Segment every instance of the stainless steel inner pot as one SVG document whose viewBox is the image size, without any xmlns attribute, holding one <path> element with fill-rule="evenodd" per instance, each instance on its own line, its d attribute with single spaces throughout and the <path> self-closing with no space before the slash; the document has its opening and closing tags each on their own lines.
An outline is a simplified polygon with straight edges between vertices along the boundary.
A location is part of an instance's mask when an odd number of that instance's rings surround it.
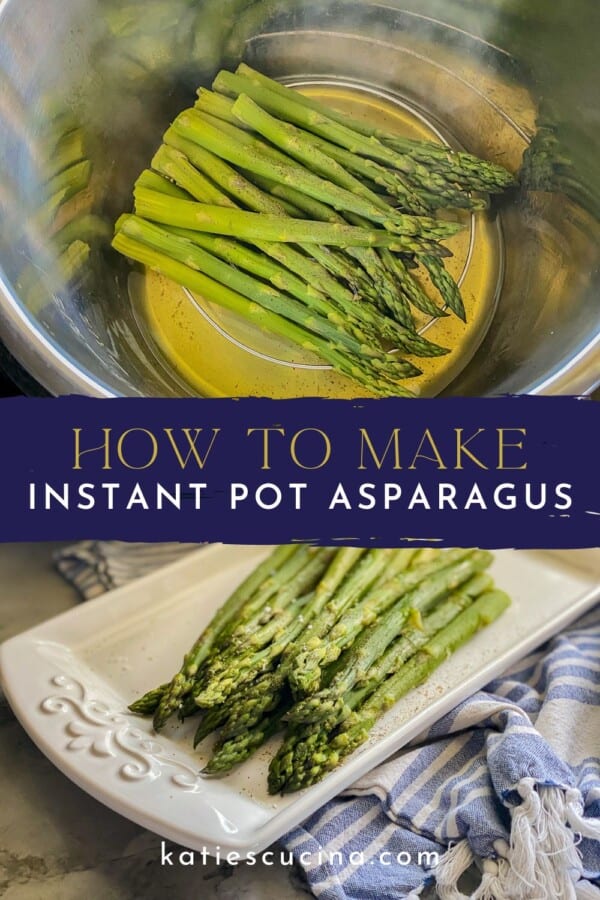
<svg viewBox="0 0 600 900">
<path fill-rule="evenodd" d="M 318 0 L 146 0 L 3 0 L 0 4 L 0 338 L 27 370 L 52 393 L 79 392 L 98 396 L 191 394 L 194 390 L 151 347 L 132 306 L 127 288 L 128 265 L 110 249 L 108 233 L 100 236 L 84 266 L 85 277 L 73 287 L 64 272 L 60 229 L 81 221 L 83 239 L 90 211 L 110 222 L 130 207 L 131 186 L 177 111 L 192 103 L 196 86 L 209 83 L 219 66 L 234 66 L 242 57 L 270 74 L 290 80 L 335 79 L 400 98 L 458 145 L 516 169 L 526 150 L 528 163 L 520 190 L 495 210 L 502 236 L 503 264 L 499 301 L 482 344 L 445 391 L 452 394 L 587 393 L 600 382 L 600 310 L 598 280 L 600 193 L 600 106 L 596 87 L 600 8 L 596 0 L 549 3 L 545 0 Z M 62 206 L 56 223 L 57 198 L 49 193 L 47 173 L 56 149 L 56 130 L 61 122 L 77 123 L 93 172 L 88 186 Z"/>
</svg>

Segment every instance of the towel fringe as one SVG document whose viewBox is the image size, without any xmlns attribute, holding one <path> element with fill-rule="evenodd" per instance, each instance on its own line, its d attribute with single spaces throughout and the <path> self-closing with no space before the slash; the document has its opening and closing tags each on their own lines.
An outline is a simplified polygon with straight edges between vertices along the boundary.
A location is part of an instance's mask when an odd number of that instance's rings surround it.
<svg viewBox="0 0 600 900">
<path fill-rule="evenodd" d="M 586 880 L 580 880 L 575 887 L 577 900 L 600 900 L 600 889 L 596 887 L 590 882 Z"/>
<path fill-rule="evenodd" d="M 482 866 L 482 879 L 480 885 L 471 896 L 471 900 L 515 900 L 510 895 L 506 893 L 504 886 L 507 878 L 509 866 L 507 861 L 499 858 L 498 860 L 484 859 Z"/>
<path fill-rule="evenodd" d="M 469 900 L 458 888 L 459 879 L 476 861 L 482 870 L 482 880 L 470 900 L 532 900 L 536 898 L 560 898 L 564 900 L 600 900 L 600 891 L 582 878 L 582 862 L 576 846 L 580 835 L 598 839 L 598 821 L 583 818 L 583 800 L 577 790 L 537 784 L 530 777 L 520 782 L 517 789 L 522 801 L 517 807 L 510 807 L 511 823 L 510 844 L 500 848 L 500 855 L 495 859 L 480 860 L 475 857 L 466 839 L 452 846 L 441 858 L 434 872 L 439 897 L 443 900 Z"/>
<path fill-rule="evenodd" d="M 510 810 L 512 819 L 510 841 L 507 857 L 509 868 L 504 891 L 512 897 L 559 897 L 565 900 L 576 900 L 575 883 L 581 876 L 581 860 L 576 847 L 576 835 L 568 825 L 566 790 L 553 786 L 536 785 L 533 779 L 523 779 L 517 788 L 524 802 Z"/>
<path fill-rule="evenodd" d="M 600 841 L 600 819 L 596 818 L 584 818 L 584 805 L 582 796 L 580 791 L 576 789 L 571 788 L 566 791 L 566 812 L 567 822 L 575 832 L 583 837 L 598 841 Z"/>
<path fill-rule="evenodd" d="M 474 863 L 475 858 L 467 840 L 463 839 L 450 847 L 440 858 L 438 863 L 433 872 L 436 879 L 437 892 L 440 900 L 469 900 L 468 896 L 459 891 L 458 886 L 459 879 L 470 867 Z"/>
</svg>

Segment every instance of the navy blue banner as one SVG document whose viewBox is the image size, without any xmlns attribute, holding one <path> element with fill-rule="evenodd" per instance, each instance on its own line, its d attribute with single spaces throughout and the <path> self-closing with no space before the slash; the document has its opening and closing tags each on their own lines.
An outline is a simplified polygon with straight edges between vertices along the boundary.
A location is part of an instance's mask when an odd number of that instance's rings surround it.
<svg viewBox="0 0 600 900">
<path fill-rule="evenodd" d="M 2 443 L 0 540 L 92 539 L 215 541 L 234 543 L 335 542 L 394 547 L 412 542 L 457 546 L 537 548 L 574 548 L 600 545 L 600 481 L 598 477 L 598 404 L 576 398 L 529 398 L 349 401 L 240 399 L 206 400 L 98 400 L 62 398 L 2 400 Z"/>
</svg>

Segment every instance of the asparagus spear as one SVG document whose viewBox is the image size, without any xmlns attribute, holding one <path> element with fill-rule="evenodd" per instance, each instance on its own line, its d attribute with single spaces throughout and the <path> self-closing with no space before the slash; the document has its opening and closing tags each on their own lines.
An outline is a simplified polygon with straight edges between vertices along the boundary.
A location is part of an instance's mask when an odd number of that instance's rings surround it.
<svg viewBox="0 0 600 900">
<path fill-rule="evenodd" d="M 324 668 L 337 659 L 343 650 L 352 644 L 364 627 L 372 623 L 403 595 L 412 590 L 411 603 L 427 602 L 430 592 L 453 589 L 473 574 L 489 565 L 492 555 L 484 551 L 454 550 L 438 557 L 433 561 L 414 568 L 391 579 L 351 608 L 345 616 L 328 632 L 327 637 L 313 642 L 312 646 L 296 661 L 296 669 L 293 675 L 295 689 L 298 694 L 310 694 L 319 689 Z"/>
<path fill-rule="evenodd" d="M 172 128 L 165 133 L 164 140 L 166 144 L 184 153 L 193 164 L 211 178 L 231 196 L 253 211 L 277 215 L 304 218 L 299 210 L 286 201 L 279 202 L 272 197 L 260 190 L 240 173 L 211 153 L 183 137 Z M 355 276 L 349 265 L 342 267 L 343 258 L 335 255 L 330 248 L 313 244 L 300 245 L 304 252 L 318 261 L 323 268 L 324 277 L 333 295 L 343 289 L 334 279 L 329 278 L 328 274 L 345 277 L 349 276 L 352 281 Z M 179 176 L 173 165 L 171 175 L 179 183 L 184 183 L 181 178 L 191 181 L 189 175 L 179 167 Z M 196 199 L 208 200 L 202 184 L 196 181 L 197 190 L 192 192 Z M 158 163 L 167 148 L 163 147 L 155 159 Z M 216 205 L 232 205 L 220 203 Z"/>
<path fill-rule="evenodd" d="M 164 177 L 171 179 L 182 190 L 183 196 L 178 198 L 188 201 L 194 199 L 213 205 L 230 205 L 223 203 L 222 193 L 214 183 L 190 163 L 184 154 L 170 147 L 163 144 L 152 159 L 152 166 L 155 171 Z M 136 183 L 134 193 L 138 190 L 143 189 L 155 190 L 146 177 L 145 184 L 139 179 Z M 175 194 L 171 190 L 170 195 L 175 198 Z M 160 187 L 160 193 L 164 193 Z"/>
<path fill-rule="evenodd" d="M 389 203 L 353 175 L 347 157 L 354 157 L 342 149 L 342 158 L 346 166 L 342 165 L 336 158 L 335 146 L 271 116 L 246 95 L 241 94 L 232 105 L 231 110 L 234 120 L 238 121 L 260 134 L 273 145 L 318 175 L 331 181 L 341 187 L 353 192 L 384 212 L 389 213 Z M 389 181 L 392 176 L 386 176 Z M 334 147 L 333 153 L 330 146 Z"/>
<path fill-rule="evenodd" d="M 378 689 L 385 679 L 396 672 L 437 633 L 472 603 L 474 598 L 493 587 L 493 580 L 487 573 L 474 576 L 459 592 L 453 593 L 420 622 L 404 629 L 401 636 L 394 641 L 354 688 L 346 693 L 333 710 L 329 710 L 327 717 L 308 724 L 288 724 L 283 743 L 271 763 L 270 779 L 279 791 L 287 779 L 285 774 L 303 766 L 304 760 L 318 753 L 325 752 L 337 726 Z M 338 664 L 337 669 L 327 681 L 328 687 L 344 666 Z M 339 659 L 344 663 L 355 651 L 351 648 Z"/>
<path fill-rule="evenodd" d="M 213 659 L 202 682 L 200 690 L 195 696 L 198 706 L 211 707 L 223 702 L 239 685 L 247 683 L 268 669 L 281 653 L 292 635 L 303 628 L 303 619 L 300 614 L 311 602 L 312 594 L 308 594 L 323 575 L 336 551 L 324 548 L 315 553 L 313 557 L 294 579 L 289 580 L 279 592 L 271 608 L 269 621 L 254 629 L 247 628 L 237 629 L 229 649 Z"/>
<path fill-rule="evenodd" d="M 351 210 L 377 224 L 382 224 L 401 240 L 402 246 L 393 247 L 393 241 L 371 242 L 359 242 L 359 246 L 390 246 L 401 251 L 414 252 L 428 252 L 422 247 L 428 243 L 435 247 L 435 253 L 440 253 L 436 242 L 457 232 L 461 228 L 453 223 L 441 223 L 431 219 L 395 214 L 390 206 L 388 213 L 375 207 L 346 189 L 337 186 L 305 169 L 301 169 L 297 166 L 275 162 L 265 156 L 254 155 L 244 146 L 233 141 L 220 129 L 215 127 L 194 109 L 181 113 L 174 122 L 172 126 L 178 133 L 238 167 L 280 183 L 290 185 L 307 194 L 340 210 Z M 331 243 L 332 241 L 319 237 L 316 243 Z M 332 242 L 351 246 L 352 240 Z"/>
<path fill-rule="evenodd" d="M 277 201 L 249 181 L 240 173 L 208 151 L 177 133 L 174 128 L 169 128 L 164 137 L 165 143 L 185 154 L 193 164 L 211 178 L 230 195 L 255 212 L 304 218 L 300 210 L 285 199 Z M 300 245 L 304 252 L 318 261 L 323 268 L 324 282 L 322 288 L 334 296 L 345 291 L 334 278 L 329 278 L 328 274 L 347 279 L 351 283 L 355 283 L 355 274 L 350 265 L 344 263 L 344 258 L 327 247 L 313 244 Z M 194 195 L 197 199 L 208 200 L 200 184 L 199 189 Z M 179 182 L 176 171 L 172 171 L 172 176 Z M 158 151 L 164 153 L 165 147 Z M 315 283 L 321 281 L 315 277 Z M 283 157 L 284 162 L 288 161 Z"/>
<path fill-rule="evenodd" d="M 246 94 L 266 111 L 286 121 L 299 126 L 356 154 L 371 158 L 401 172 L 412 176 L 421 185 L 434 193 L 448 184 L 445 178 L 436 171 L 426 167 L 408 155 L 398 153 L 374 137 L 367 138 L 334 120 L 328 115 L 311 110 L 297 100 L 297 92 L 290 91 L 284 98 L 274 91 L 257 84 L 254 80 L 245 76 L 237 75 L 221 70 L 213 82 L 213 90 L 235 97 Z"/>
<path fill-rule="evenodd" d="M 219 184 L 220 188 L 209 196 L 204 190 L 204 184 L 196 179 L 194 185 L 196 199 L 237 209 L 237 204 L 231 200 L 229 193 L 255 211 L 278 215 L 288 215 L 283 204 L 272 202 L 237 172 L 213 154 L 177 133 L 174 128 L 169 128 L 164 137 L 166 144 L 184 153 L 194 165 L 204 170 L 207 175 Z M 338 301 L 344 303 L 353 299 L 345 288 L 329 275 L 323 260 L 329 260 L 330 249 L 312 244 L 301 245 L 305 252 L 315 256 L 322 266 L 317 266 L 291 247 L 257 241 L 256 246 L 265 253 L 285 265 L 291 272 L 303 277 L 307 284 L 319 284 L 322 290 Z M 171 157 L 169 168 L 171 177 L 190 179 L 190 173 L 178 168 L 176 158 Z M 165 157 L 163 153 L 156 163 L 165 165 Z"/>
<path fill-rule="evenodd" d="M 282 718 L 295 723 L 288 726 L 283 744 L 271 765 L 271 771 L 276 770 L 280 779 L 285 765 L 289 770 L 301 765 L 304 759 L 326 749 L 334 728 L 379 687 L 384 679 L 395 672 L 436 634 L 452 621 L 459 613 L 470 606 L 475 598 L 492 587 L 493 582 L 490 576 L 483 574 L 474 577 L 458 592 L 453 593 L 420 623 L 404 630 L 402 634 L 366 673 L 362 681 L 353 689 L 346 692 L 337 709 L 331 709 L 315 723 L 297 725 L 293 714 L 296 709 L 282 691 L 276 695 L 269 695 L 269 705 L 247 711 L 247 716 L 240 715 L 237 719 L 230 714 L 220 734 L 219 745 L 228 747 L 223 754 L 217 749 L 215 765 L 209 764 L 213 772 L 223 773 L 250 756 L 272 733 L 266 734 L 264 727 L 274 710 L 278 710 L 278 721 Z M 327 684 L 335 685 L 343 666 L 334 671 Z M 242 709 L 244 701 L 253 694 L 244 694 L 236 706 Z"/>
<path fill-rule="evenodd" d="M 337 122 L 368 138 L 376 138 L 403 154 L 409 154 L 425 164 L 437 163 L 444 171 L 449 171 L 457 181 L 461 178 L 466 187 L 482 184 L 486 186 L 481 189 L 487 192 L 500 192 L 515 183 L 514 176 L 501 166 L 478 158 L 470 154 L 458 151 L 431 141 L 410 139 L 379 129 L 360 119 L 351 118 L 346 111 L 342 112 L 324 105 L 314 98 L 292 91 L 280 83 L 252 69 L 242 62 L 236 71 L 240 75 L 244 76 L 287 99 L 291 95 L 296 102 L 316 112 L 327 116 Z"/>
<path fill-rule="evenodd" d="M 165 683 L 151 690 L 130 704 L 128 708 L 133 712 L 142 715 L 152 715 L 158 706 L 163 695 L 169 687 L 169 683 Z"/>
<path fill-rule="evenodd" d="M 348 263 L 351 267 L 350 274 L 344 276 L 349 282 L 353 277 L 357 281 L 360 292 L 373 301 L 379 310 L 392 310 L 395 322 L 414 332 L 414 323 L 408 306 L 390 274 L 393 270 L 386 267 L 383 261 L 390 251 L 380 250 L 381 259 L 375 250 L 368 248 L 345 248 L 344 253 L 353 259 Z M 255 177 L 255 181 L 275 196 L 291 201 L 312 218 L 324 221 L 344 223 L 344 219 L 331 208 L 304 195 L 292 188 Z M 394 339 L 388 328 L 380 330 L 382 334 Z M 362 269 L 356 268 L 357 261 Z"/>
<path fill-rule="evenodd" d="M 229 597 L 200 635 L 189 652 L 185 655 L 181 668 L 168 685 L 152 690 L 129 707 L 135 712 L 156 711 L 155 726 L 158 730 L 176 709 L 182 698 L 188 692 L 201 665 L 207 657 L 222 631 L 240 612 L 244 605 L 268 577 L 275 580 L 284 563 L 298 553 L 299 545 L 282 545 L 272 552 L 267 559 L 250 574 Z M 158 691 L 160 691 L 159 703 L 153 707 Z"/>
<path fill-rule="evenodd" d="M 169 196 L 181 199 L 192 199 L 190 194 L 176 185 L 167 178 L 157 172 L 147 169 L 140 174 L 136 182 L 136 186 L 148 188 L 154 191 L 161 192 Z"/>
<path fill-rule="evenodd" d="M 328 339 L 332 346 L 369 358 L 373 367 L 393 380 L 414 375 L 414 366 L 382 350 L 370 340 L 382 332 L 389 337 L 394 336 L 396 344 L 406 352 L 419 356 L 442 356 L 447 350 L 394 323 L 389 324 L 376 313 L 348 303 L 333 304 L 290 273 L 270 261 L 240 244 L 210 235 L 177 228 L 178 233 L 158 227 L 136 216 L 121 216 L 117 224 L 117 230 L 203 273 L 254 301 Z M 248 269 L 255 274 L 272 282 L 273 288 L 239 270 Z M 290 293 L 301 298 L 304 304 L 281 292 L 278 287 L 291 288 Z M 206 253 L 203 246 L 216 252 Z M 218 258 L 224 256 L 231 265 Z"/>
<path fill-rule="evenodd" d="M 111 236 L 111 228 L 105 220 L 94 214 L 87 213 L 76 217 L 69 222 L 53 235 L 53 240 L 57 246 L 62 248 L 78 240 L 86 243 L 101 242 L 109 240 Z"/>
<path fill-rule="evenodd" d="M 291 661 L 290 644 L 285 647 L 285 664 L 280 664 L 276 672 L 265 675 L 235 700 L 229 712 L 227 724 L 224 734 L 231 736 L 238 733 L 249 725 L 250 721 L 256 722 L 264 712 L 271 710 L 277 703 Z M 358 569 L 357 563 L 367 552 L 359 548 L 342 548 L 336 554 L 315 589 L 310 601 L 302 611 L 303 634 L 312 629 L 312 623 L 343 584 L 353 585 L 353 575 Z"/>
<path fill-rule="evenodd" d="M 448 273 L 443 264 L 435 257 L 427 255 L 422 255 L 421 260 L 429 273 L 432 282 L 439 291 L 448 307 L 464 322 L 466 321 L 466 314 L 463 301 L 458 287 L 452 276 Z"/>
<path fill-rule="evenodd" d="M 300 767 L 297 756 L 280 752 L 272 762 L 269 774 L 269 793 L 288 793 L 308 786 L 320 780 L 340 763 L 342 759 L 366 741 L 370 731 L 380 716 L 406 694 L 424 681 L 457 649 L 466 642 L 478 631 L 498 618 L 511 602 L 503 591 L 495 590 L 483 594 L 439 632 L 403 666 L 377 689 L 364 704 L 343 721 L 325 747 L 321 746 L 315 753 L 311 753 L 309 746 Z M 291 768 L 289 762 L 297 764 Z"/>
<path fill-rule="evenodd" d="M 407 303 L 388 273 L 394 271 L 388 260 L 387 268 L 378 257 L 376 251 L 370 248 L 346 248 L 345 252 L 361 265 L 369 280 L 360 282 L 361 289 L 370 297 L 381 310 L 392 310 L 395 320 L 412 330 L 414 324 Z M 262 187 L 284 200 L 292 203 L 313 219 L 343 224 L 345 219 L 330 206 L 305 194 L 288 184 L 281 184 L 252 173 L 252 178 Z M 237 143 L 242 145 L 254 154 L 268 157 L 275 163 L 289 164 L 290 160 L 278 150 L 226 121 L 217 119 L 204 112 L 200 116 L 215 128 L 221 130 Z M 204 105 L 200 102 L 204 97 L 217 98 L 221 96 L 207 92 L 200 97 L 199 105 L 202 109 Z M 233 102 L 222 96 L 227 109 L 231 110 Z M 438 309 L 425 295 L 425 300 L 432 309 Z M 230 119 L 236 121 L 231 112 Z M 443 315 L 441 309 L 438 314 Z"/>
<path fill-rule="evenodd" d="M 289 707 L 285 704 L 274 711 L 266 714 L 251 730 L 227 739 L 218 744 L 212 757 L 201 773 L 208 776 L 213 775 L 223 775 L 247 759 L 274 734 L 281 728 L 281 719 Z"/>
<path fill-rule="evenodd" d="M 86 157 L 85 139 L 81 128 L 75 128 L 62 136 L 56 145 L 48 154 L 49 158 L 48 180 L 78 163 L 85 161 Z"/>
<path fill-rule="evenodd" d="M 209 665 L 211 655 L 227 652 L 228 648 L 238 640 L 239 633 L 258 628 L 262 622 L 270 619 L 274 607 L 269 603 L 291 581 L 297 584 L 298 575 L 305 566 L 306 561 L 316 554 L 309 546 L 298 547 L 289 559 L 284 559 L 278 570 L 265 578 L 232 618 L 220 627 L 204 665 Z M 200 667 L 188 680 L 178 708 L 178 715 L 182 720 L 200 711 L 193 696 L 201 688 L 201 679 L 204 669 Z M 215 707 L 210 714 L 204 715 L 196 734 L 196 744 L 228 718 L 220 707 Z M 261 576 L 260 570 L 256 575 Z"/>
<path fill-rule="evenodd" d="M 265 113 L 245 95 L 241 95 L 231 106 L 233 121 L 240 122 L 262 134 L 293 157 L 340 186 L 356 192 L 382 209 L 390 205 L 391 200 L 400 201 L 405 210 L 413 214 L 426 214 L 428 210 L 406 178 L 372 160 L 356 155 L 333 143 L 288 123 L 277 120 Z M 387 201 L 380 197 L 365 181 L 381 188 L 391 197 Z"/>
<path fill-rule="evenodd" d="M 404 570 L 415 557 L 415 550 L 385 550 L 375 549 L 367 552 L 344 580 L 326 598 L 326 603 L 321 592 L 317 596 L 310 619 L 304 614 L 304 628 L 285 648 L 278 668 L 260 678 L 244 692 L 243 696 L 233 701 L 226 726 L 226 734 L 234 735 L 259 722 L 263 714 L 277 706 L 286 679 L 292 679 L 297 669 L 297 659 L 337 621 L 347 608 L 386 575 L 390 576 Z"/>
<path fill-rule="evenodd" d="M 443 600 L 429 613 L 410 627 L 403 629 L 402 633 L 368 671 L 346 695 L 346 706 L 350 709 L 354 709 L 379 687 L 384 678 L 398 670 L 416 651 L 420 649 L 439 631 L 453 620 L 456 616 L 470 605 L 481 594 L 494 588 L 493 578 L 486 572 L 475 575 L 456 591 Z"/>
<path fill-rule="evenodd" d="M 258 326 L 290 341 L 321 358 L 341 374 L 358 383 L 372 393 L 384 396 L 414 396 L 412 392 L 397 381 L 397 377 L 407 378 L 417 376 L 422 371 L 408 361 L 399 359 L 386 365 L 380 360 L 365 356 L 358 356 L 340 345 L 333 345 L 330 341 L 235 292 L 198 271 L 119 231 L 113 239 L 113 247 L 124 255 L 160 272 L 195 293 L 252 321 Z M 311 317 L 307 315 L 306 324 L 311 326 Z"/>
<path fill-rule="evenodd" d="M 217 613 L 185 657 L 182 667 L 170 683 L 155 714 L 154 726 L 158 731 L 177 708 L 181 714 L 188 715 L 192 712 L 187 708 L 183 712 L 183 704 L 189 700 L 196 685 L 199 674 L 213 651 L 225 644 L 235 630 L 258 617 L 273 595 L 302 569 L 311 553 L 310 547 L 297 545 L 283 546 L 278 548 L 246 579 Z M 141 698 L 141 707 L 145 706 L 154 692 Z"/>
<path fill-rule="evenodd" d="M 285 679 L 293 665 L 295 642 L 286 647 L 287 653 L 275 671 L 265 674 L 236 698 L 221 731 L 219 745 L 225 748 L 223 752 L 217 750 L 216 761 L 211 760 L 210 769 L 215 772 L 224 772 L 245 759 L 265 741 L 272 731 L 265 732 L 265 723 L 271 721 L 272 712 L 277 711 L 278 723 L 292 704 L 285 688 Z M 312 622 L 318 619 L 319 609 L 326 608 L 333 598 L 338 598 L 338 608 L 342 608 L 348 597 L 362 591 L 368 578 L 372 584 L 383 576 L 379 566 L 387 561 L 385 569 L 389 573 L 402 571 L 415 557 L 415 550 L 375 550 L 366 554 L 358 565 L 353 565 L 352 557 L 338 558 L 332 564 L 311 599 L 313 606 L 312 613 L 317 619 L 310 617 L 307 607 L 304 611 L 305 628 L 302 634 L 308 634 Z M 346 599 L 340 601 L 339 594 L 340 587 Z M 350 568 L 349 578 L 343 578 Z"/>
<path fill-rule="evenodd" d="M 62 202 L 65 202 L 88 185 L 90 180 L 92 168 L 92 164 L 89 159 L 85 159 L 65 169 L 63 169 L 47 181 L 44 187 L 47 196 L 62 195 Z"/>
<path fill-rule="evenodd" d="M 138 186 L 135 190 L 135 211 L 140 216 L 159 223 L 237 237 L 250 242 L 254 240 L 299 243 L 318 243 L 342 246 L 381 246 L 402 252 L 428 252 L 428 242 L 406 236 L 389 234 L 385 231 L 303 220 L 264 215 L 192 201 L 172 199 L 163 194 Z"/>
<path fill-rule="evenodd" d="M 397 276 L 399 285 L 410 303 L 416 308 L 427 315 L 436 318 L 444 317 L 447 313 L 441 308 L 429 297 L 417 280 L 413 278 L 404 261 L 398 256 L 390 254 L 388 258 L 389 264 Z"/>
<path fill-rule="evenodd" d="M 394 198 L 401 203 L 405 210 L 414 214 L 422 214 L 432 210 L 444 208 L 462 208 L 476 210 L 488 209 L 489 201 L 485 198 L 475 198 L 449 184 L 443 189 L 439 187 L 435 194 L 424 190 L 407 176 L 393 171 L 373 161 L 357 155 L 309 132 L 303 131 L 303 137 L 344 167 L 347 171 L 366 179 L 381 187 Z M 248 127 L 233 114 L 234 101 L 226 96 L 201 88 L 198 92 L 198 99 L 194 107 L 203 112 L 214 123 L 215 118 L 220 120 L 220 127 L 239 140 L 241 128 Z M 286 162 L 285 156 L 267 145 L 267 150 L 273 158 Z M 256 141 L 251 135 L 241 132 L 243 142 L 250 145 Z M 296 91 L 291 95 L 295 98 L 301 96 Z"/>
<path fill-rule="evenodd" d="M 52 268 L 47 272 L 39 269 L 37 265 L 28 263 L 20 273 L 17 280 L 17 286 L 28 310 L 35 314 L 39 313 L 46 303 L 53 292 L 63 290 L 68 284 L 78 284 L 83 274 L 91 252 L 90 246 L 87 242 L 77 239 L 67 245 L 57 258 Z"/>
<path fill-rule="evenodd" d="M 386 229 L 395 233 L 421 235 L 428 238 L 438 240 L 448 237 L 460 230 L 462 226 L 452 223 L 443 223 L 427 217 L 406 216 L 393 209 L 389 203 L 346 171 L 341 165 L 325 153 L 299 129 L 270 115 L 245 94 L 241 94 L 234 104 L 233 111 L 236 117 L 252 127 L 275 145 L 284 149 L 289 155 L 307 165 L 318 174 L 356 196 L 364 199 L 367 205 L 363 205 L 362 209 L 346 205 L 348 209 L 374 222 L 382 224 Z"/>
<path fill-rule="evenodd" d="M 446 592 L 443 587 L 426 593 L 419 589 L 406 595 L 376 622 L 363 631 L 347 652 L 347 658 L 326 688 L 296 704 L 288 715 L 288 720 L 295 724 L 340 720 L 345 710 L 345 695 L 361 681 L 372 682 L 390 671 L 384 671 L 392 660 L 399 665 L 401 660 L 407 659 L 433 634 L 448 621 L 492 583 L 490 576 L 483 574 L 474 576 L 457 592 L 432 612 L 431 608 Z M 420 617 L 423 612 L 429 613 L 424 620 Z"/>
<path fill-rule="evenodd" d="M 193 746 L 195 748 L 207 737 L 219 728 L 228 719 L 228 708 L 226 703 L 222 705 L 214 707 L 208 710 L 203 710 L 200 722 L 194 735 Z M 200 712 L 200 709 L 192 698 L 195 712 Z"/>
<path fill-rule="evenodd" d="M 168 232 L 136 216 L 125 216 L 118 221 L 118 230 L 131 237 L 211 277 L 261 305 L 306 327 L 331 341 L 332 345 L 380 360 L 382 369 L 394 374 L 395 360 L 382 352 L 378 354 L 367 345 L 365 336 L 359 332 L 355 337 L 345 321 L 323 300 L 319 302 L 319 297 L 314 298 L 309 295 L 310 305 L 315 311 L 310 314 L 305 306 L 277 290 L 246 274 L 234 265 L 230 265 L 192 243 L 187 239 Z M 401 365 L 395 376 L 402 377 L 404 373 Z M 234 251 L 232 262 L 238 261 Z M 241 259 L 248 259 L 247 253 Z"/>
<path fill-rule="evenodd" d="M 322 264 L 320 268 L 290 247 L 275 249 L 267 243 L 257 241 L 257 246 L 265 253 L 285 262 L 287 268 L 303 277 L 309 285 L 317 285 L 338 305 L 342 313 L 360 321 L 367 332 L 365 336 L 379 342 L 381 336 L 388 338 L 409 352 L 426 355 L 442 355 L 445 351 L 413 333 L 409 334 L 388 317 L 382 317 L 369 308 L 357 303 L 351 292 L 325 272 L 328 250 L 313 244 L 301 245 L 303 250 L 313 253 Z M 167 144 L 188 155 L 194 165 L 200 166 L 207 175 L 222 188 L 255 211 L 278 215 L 287 215 L 282 205 L 250 183 L 237 172 L 211 153 L 179 135 L 172 128 L 164 135 Z M 233 207 L 235 204 L 224 195 L 219 198 L 212 192 L 209 196 L 205 190 L 205 179 L 201 177 L 195 179 L 193 170 L 179 154 L 175 154 L 166 147 L 162 147 L 155 157 L 153 165 L 188 189 L 196 199 Z M 326 216 L 326 220 L 345 224 L 343 219 L 330 210 L 333 217 Z M 384 284 L 382 292 L 386 297 L 390 287 Z M 313 206 L 328 208 L 311 200 Z M 374 252 L 362 249 L 363 254 Z"/>
</svg>

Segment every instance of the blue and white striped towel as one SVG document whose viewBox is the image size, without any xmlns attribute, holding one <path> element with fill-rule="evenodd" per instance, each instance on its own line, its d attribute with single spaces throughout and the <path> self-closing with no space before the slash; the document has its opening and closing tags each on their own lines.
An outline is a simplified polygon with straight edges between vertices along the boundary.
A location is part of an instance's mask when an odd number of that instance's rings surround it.
<svg viewBox="0 0 600 900">
<path fill-rule="evenodd" d="M 324 900 L 415 900 L 427 885 L 434 885 L 441 900 L 565 900 L 600 900 L 600 607 L 596 609 L 452 711 L 400 755 L 368 774 L 282 840 L 305 870 L 312 892 Z M 56 563 L 89 597 L 101 592 L 109 574 L 121 583 L 191 549 L 177 545 L 142 549 L 112 542 L 87 543 L 62 551 Z M 476 864 L 479 886 L 468 896 L 459 887 L 459 878 Z"/>
<path fill-rule="evenodd" d="M 435 882 L 441 900 L 462 900 L 466 896 L 458 888 L 458 879 L 475 861 L 481 872 L 480 885 L 471 896 L 480 900 L 564 900 L 600 897 L 600 890 L 592 886 L 600 880 L 600 607 L 453 710 L 417 741 L 417 746 L 368 774 L 284 839 L 299 860 L 302 854 L 312 853 L 314 861 L 301 857 L 314 895 L 327 900 L 416 897 L 426 884 Z M 438 866 L 429 871 L 415 863 L 433 853 L 441 855 Z M 409 853 L 414 865 L 389 865 L 389 859 Z M 364 854 L 365 864 L 356 867 L 349 863 L 352 850 Z M 341 851 L 341 858 L 330 851 Z"/>
</svg>

